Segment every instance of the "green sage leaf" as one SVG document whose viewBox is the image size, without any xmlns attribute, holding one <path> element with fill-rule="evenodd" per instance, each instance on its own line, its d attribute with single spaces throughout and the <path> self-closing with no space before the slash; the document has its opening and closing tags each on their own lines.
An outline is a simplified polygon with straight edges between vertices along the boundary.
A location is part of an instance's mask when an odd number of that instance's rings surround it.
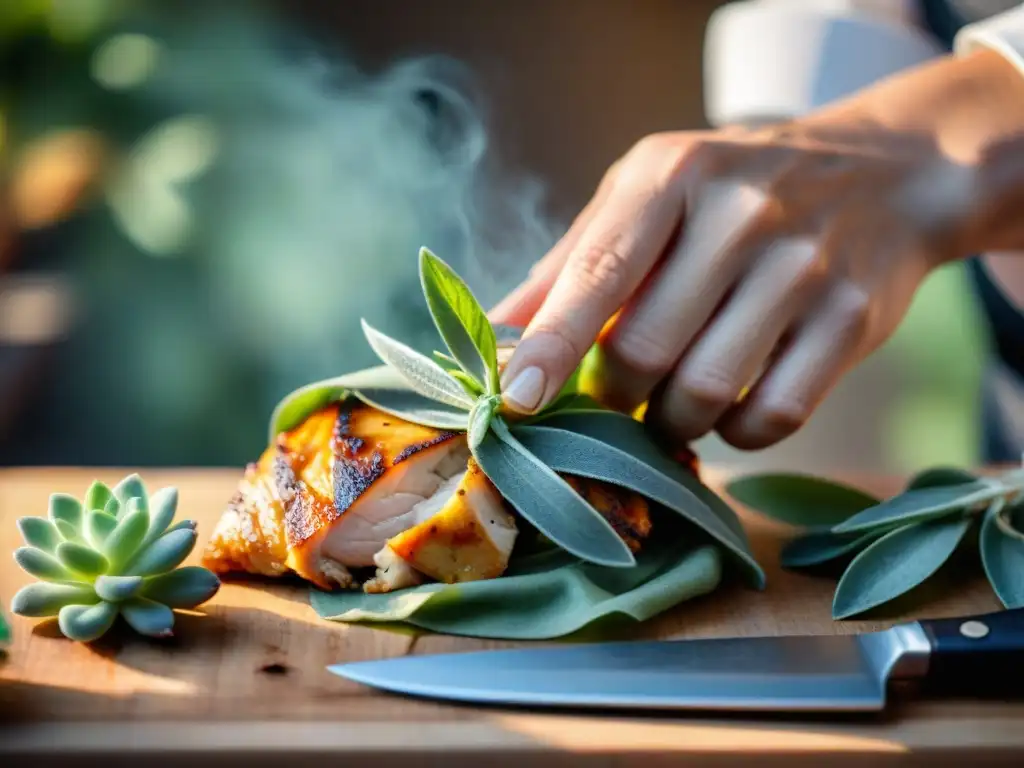
<svg viewBox="0 0 1024 768">
<path fill-rule="evenodd" d="M 431 353 L 438 363 L 445 366 L 450 365 L 460 370 L 461 370 L 459 362 L 453 357 L 445 353 L 435 350 Z"/>
<path fill-rule="evenodd" d="M 611 445 L 588 435 L 549 426 L 545 424 L 515 428 L 514 434 L 528 451 L 553 470 L 604 481 L 627 488 L 669 508 L 703 530 L 738 556 L 761 583 L 765 576 L 743 540 L 689 488 L 697 481 L 685 468 L 666 457 L 659 457 L 654 463 L 637 457 L 637 453 L 649 460 L 646 441 L 633 452 L 624 446 L 630 436 L 628 432 L 619 436 L 616 445 Z"/>
<path fill-rule="evenodd" d="M 437 328 L 452 355 L 465 372 L 473 376 L 485 389 L 488 394 L 495 395 L 500 393 L 497 364 L 497 342 L 494 330 L 478 300 L 462 279 L 443 261 L 426 248 L 421 248 L 419 262 L 421 283 L 428 306 Z"/>
<path fill-rule="evenodd" d="M 820 565 L 860 550 L 884 534 L 884 530 L 873 529 L 865 533 L 836 534 L 826 531 L 817 531 L 800 536 L 788 542 L 781 550 L 780 561 L 783 567 L 793 569 Z"/>
<path fill-rule="evenodd" d="M 119 568 L 129 561 L 137 552 L 148 530 L 150 522 L 148 514 L 137 505 L 136 498 L 131 498 L 125 507 L 127 511 L 120 519 L 117 525 L 110 533 L 103 544 L 103 551 L 115 568 Z"/>
<path fill-rule="evenodd" d="M 636 567 L 612 569 L 585 563 L 558 549 L 513 559 L 501 578 L 451 584 L 429 583 L 384 594 L 366 594 L 357 590 L 310 591 L 310 605 L 324 619 L 342 622 L 398 622 L 432 632 L 463 636 L 521 640 L 539 640 L 561 637 L 581 630 L 598 629 L 604 622 L 644 622 L 684 602 L 713 592 L 722 579 L 722 549 L 709 543 L 694 547 L 671 537 L 652 537 L 638 553 Z"/>
<path fill-rule="evenodd" d="M 953 485 L 921 488 L 907 491 L 853 516 L 833 527 L 832 531 L 837 533 L 863 531 L 882 525 L 905 524 L 924 521 L 960 512 L 974 505 L 986 502 L 1000 493 L 1000 487 L 981 481 Z"/>
<path fill-rule="evenodd" d="M 629 548 L 604 517 L 580 496 L 549 467 L 524 448 L 510 432 L 500 417 L 495 417 L 473 454 L 474 458 L 502 495 L 518 510 L 520 514 L 559 547 L 588 562 L 615 567 L 632 567 L 636 562 Z"/>
<path fill-rule="evenodd" d="M 25 571 L 33 577 L 47 581 L 64 582 L 72 582 L 77 580 L 74 574 L 67 569 L 56 557 L 31 547 L 20 547 L 14 551 L 15 562 Z"/>
<path fill-rule="evenodd" d="M 67 605 L 60 610 L 58 616 L 58 624 L 62 633 L 70 639 L 80 642 L 91 642 L 101 637 L 111 628 L 118 614 L 118 605 L 106 602 L 102 602 L 92 605 Z"/>
<path fill-rule="evenodd" d="M 730 481 L 725 488 L 726 492 L 736 500 L 759 513 L 788 524 L 803 527 L 833 526 L 868 508 L 879 504 L 880 500 L 854 487 L 802 474 L 776 473 L 743 477 Z"/>
<path fill-rule="evenodd" d="M 844 619 L 876 607 L 910 591 L 934 574 L 949 558 L 957 548 L 971 524 L 970 517 L 962 516 L 957 518 L 937 519 L 909 524 L 887 533 L 857 555 L 842 576 L 835 592 L 833 604 L 833 619 Z"/>
<path fill-rule="evenodd" d="M 912 476 L 907 485 L 906 490 L 914 490 L 924 488 L 958 485 L 974 482 L 980 479 L 975 474 L 965 470 L 951 467 L 936 467 L 926 469 Z"/>
<path fill-rule="evenodd" d="M 984 516 L 979 537 L 979 544 L 984 571 L 993 590 L 1000 601 L 1007 609 L 1011 609 L 1024 607 L 1024 536 L 1016 535 L 1006 531 L 1000 524 L 1000 517 L 1005 511 L 1004 499 L 1000 498 L 994 501 Z"/>
<path fill-rule="evenodd" d="M 53 553 L 58 544 L 62 541 L 62 537 L 54 524 L 48 519 L 37 517 L 22 517 L 17 520 L 17 525 L 26 544 L 48 553 Z"/>
<path fill-rule="evenodd" d="M 472 409 L 473 401 L 460 384 L 429 358 L 423 355 L 404 344 L 378 331 L 363 320 L 362 324 L 365 336 L 376 354 L 385 362 L 394 367 L 415 391 L 440 402 L 467 410 Z"/>
<path fill-rule="evenodd" d="M 445 369 L 446 373 L 458 382 L 472 399 L 476 399 L 484 395 L 485 391 L 475 378 L 461 369 Z"/>
<path fill-rule="evenodd" d="M 96 548 L 102 550 L 103 546 L 110 534 L 118 525 L 118 521 L 115 515 L 105 512 L 97 510 L 93 510 L 87 515 L 85 528 L 87 537 L 90 544 Z"/>
<path fill-rule="evenodd" d="M 165 572 L 177 567 L 189 554 L 193 548 L 197 538 L 197 532 L 191 528 L 181 528 L 164 534 L 145 549 L 123 569 L 125 575 L 147 576 Z"/>
<path fill-rule="evenodd" d="M 353 390 L 388 389 L 410 390 L 408 383 L 395 369 L 388 365 L 380 365 L 308 384 L 294 390 L 277 403 L 270 418 L 268 439 L 272 441 L 278 434 L 292 429 L 299 425 L 311 414 L 331 403 L 343 400 L 350 396 Z"/>
<path fill-rule="evenodd" d="M 479 400 L 470 413 L 468 432 L 468 440 L 471 451 L 476 451 L 490 427 L 493 418 L 501 404 L 501 396 L 488 396 Z"/>
<path fill-rule="evenodd" d="M 98 510 L 103 510 L 110 499 L 114 497 L 112 490 L 104 483 L 99 481 L 94 481 L 90 486 L 87 491 L 84 498 L 84 505 L 85 511 Z"/>
<path fill-rule="evenodd" d="M 100 600 L 89 585 L 56 584 L 47 582 L 35 582 L 22 587 L 12 598 L 11 609 L 13 613 L 26 617 L 37 618 L 57 616 L 61 608 L 71 604 L 84 605 L 94 604 Z"/>
<path fill-rule="evenodd" d="M 149 525 L 146 533 L 139 546 L 141 548 L 146 546 L 164 533 L 173 520 L 177 510 L 178 500 L 178 490 L 174 487 L 167 487 L 159 490 L 153 494 L 150 500 Z"/>
<path fill-rule="evenodd" d="M 186 566 L 167 573 L 146 579 L 140 595 L 173 608 L 189 609 L 197 606 L 212 598 L 219 590 L 220 582 L 217 576 L 206 568 L 195 566 Z"/>
<path fill-rule="evenodd" d="M 57 546 L 56 556 L 65 567 L 81 575 L 91 578 L 104 573 L 109 569 L 110 563 L 103 555 L 91 548 L 75 542 L 66 541 Z"/>
<path fill-rule="evenodd" d="M 733 533 L 748 555 L 741 560 L 747 565 L 751 565 L 753 560 L 747 536 L 734 510 L 720 497 L 677 461 L 670 458 L 654 443 L 643 424 L 622 413 L 604 410 L 557 413 L 543 420 L 540 425 L 582 434 L 625 452 L 644 464 L 655 468 L 684 486 L 707 506 Z M 756 587 L 763 588 L 766 578 L 760 566 L 748 568 L 748 576 Z"/>
<path fill-rule="evenodd" d="M 159 637 L 170 637 L 173 633 L 174 615 L 172 610 L 167 606 L 145 598 L 135 597 L 121 604 L 121 614 L 128 624 L 138 633 L 146 636 Z"/>
<path fill-rule="evenodd" d="M 94 586 L 97 595 L 103 599 L 112 602 L 120 602 L 135 596 L 143 585 L 143 578 L 139 576 L 112 576 L 102 575 L 97 578 Z"/>
<path fill-rule="evenodd" d="M 439 403 L 409 389 L 398 390 L 378 389 L 361 389 L 352 391 L 353 396 L 365 404 L 403 420 L 443 430 L 458 431 L 467 431 L 469 416 L 465 410 L 453 408 Z"/>
<path fill-rule="evenodd" d="M 120 481 L 112 490 L 113 494 L 119 501 L 121 505 L 119 516 L 127 515 L 127 505 L 130 499 L 138 498 L 137 507 L 148 514 L 148 494 L 145 486 L 139 474 L 131 474 Z"/>
<path fill-rule="evenodd" d="M 60 520 L 64 521 L 74 529 L 78 529 L 82 525 L 83 511 L 81 503 L 71 495 L 60 493 L 55 493 L 50 495 L 49 504 L 49 519 L 56 524 Z"/>
</svg>

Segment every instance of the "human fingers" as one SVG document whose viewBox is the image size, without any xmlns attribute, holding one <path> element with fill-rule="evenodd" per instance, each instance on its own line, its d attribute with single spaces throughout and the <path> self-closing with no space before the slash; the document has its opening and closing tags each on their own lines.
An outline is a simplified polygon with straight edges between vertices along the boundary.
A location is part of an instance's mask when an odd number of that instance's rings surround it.
<svg viewBox="0 0 1024 768">
<path fill-rule="evenodd" d="M 754 187 L 723 182 L 711 182 L 696 193 L 677 245 L 623 312 L 599 350 L 601 375 L 595 382 L 595 397 L 616 409 L 631 410 L 646 400 L 655 386 L 672 371 L 681 356 L 746 270 L 752 255 L 747 243 L 766 213 L 766 196 Z"/>
<path fill-rule="evenodd" d="M 779 344 L 802 314 L 817 300 L 821 299 L 827 265 L 813 238 L 779 239 L 762 252 L 749 274 L 742 278 L 737 288 L 678 364 L 657 399 L 650 407 L 651 416 L 661 431 L 682 444 L 695 440 L 711 430 L 768 363 Z"/>
<path fill-rule="evenodd" d="M 685 179 L 680 171 L 686 152 L 681 144 L 673 148 L 647 140 L 623 162 L 606 198 L 598 207 L 567 256 L 566 261 L 525 332 L 506 369 L 503 388 L 508 408 L 529 414 L 548 404 L 581 361 L 608 320 L 618 311 L 656 263 L 677 226 L 685 198 Z"/>
<path fill-rule="evenodd" d="M 488 312 L 488 317 L 492 322 L 525 327 L 540 307 L 573 249 L 599 206 L 604 202 L 614 181 L 621 160 L 617 160 L 606 172 L 592 197 L 576 217 L 566 232 L 547 253 L 530 269 L 527 278 Z"/>
<path fill-rule="evenodd" d="M 859 361 L 863 355 L 871 319 L 870 303 L 865 293 L 856 287 L 841 285 L 831 291 L 822 305 L 793 335 L 791 342 L 743 400 L 726 414 L 716 427 L 723 440 L 740 450 L 757 450 L 768 447 L 790 436 L 803 426 L 841 377 Z"/>
</svg>

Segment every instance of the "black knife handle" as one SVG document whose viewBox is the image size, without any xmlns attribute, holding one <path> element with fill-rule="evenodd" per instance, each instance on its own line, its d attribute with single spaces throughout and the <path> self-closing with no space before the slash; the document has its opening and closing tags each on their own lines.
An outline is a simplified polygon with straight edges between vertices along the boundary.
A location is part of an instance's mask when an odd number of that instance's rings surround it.
<svg viewBox="0 0 1024 768">
<path fill-rule="evenodd" d="M 1024 698 L 1024 607 L 981 615 L 951 619 L 923 620 L 919 622 L 928 637 L 931 647 L 927 677 L 927 684 L 931 687 L 952 692 L 968 692 L 980 694 L 1013 694 Z"/>
</svg>

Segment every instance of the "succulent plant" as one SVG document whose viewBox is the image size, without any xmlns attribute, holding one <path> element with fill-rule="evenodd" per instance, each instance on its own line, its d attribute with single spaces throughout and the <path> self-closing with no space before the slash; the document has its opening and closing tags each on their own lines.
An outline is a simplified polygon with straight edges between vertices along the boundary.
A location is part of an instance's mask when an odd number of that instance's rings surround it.
<svg viewBox="0 0 1024 768">
<path fill-rule="evenodd" d="M 67 493 L 53 493 L 49 500 L 48 517 L 23 517 L 16 521 L 26 545 L 13 552 L 18 566 L 41 581 L 24 586 L 12 599 L 11 612 L 26 617 L 57 617 L 60 630 L 69 639 L 88 643 L 107 633 L 119 615 L 138 633 L 154 637 L 171 636 L 175 618 L 173 609 L 190 609 L 212 598 L 221 584 L 213 572 L 198 566 L 178 567 L 193 550 L 197 537 L 195 520 L 174 521 L 179 496 L 175 487 L 163 488 L 150 495 L 138 474 L 130 474 L 112 488 L 99 481 L 92 483 L 82 502 Z"/>
</svg>

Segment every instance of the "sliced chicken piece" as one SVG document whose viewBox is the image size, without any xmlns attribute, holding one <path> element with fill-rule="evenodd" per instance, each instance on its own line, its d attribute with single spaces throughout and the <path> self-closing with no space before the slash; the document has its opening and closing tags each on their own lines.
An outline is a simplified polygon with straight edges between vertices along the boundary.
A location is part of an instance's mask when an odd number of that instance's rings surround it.
<svg viewBox="0 0 1024 768">
<path fill-rule="evenodd" d="M 503 498 L 475 461 L 470 457 L 466 472 L 460 477 L 448 481 L 435 496 L 418 506 L 424 510 L 431 508 L 439 510 L 424 521 L 389 540 L 381 555 L 387 566 L 394 568 L 395 556 L 415 570 L 441 582 L 452 583 L 495 578 L 505 573 L 518 533 L 514 517 L 507 509 Z M 388 572 L 387 568 L 378 569 L 377 583 L 385 584 Z"/>
<path fill-rule="evenodd" d="M 634 554 L 640 550 L 642 542 L 650 533 L 652 526 L 648 504 L 645 498 L 605 482 L 562 473 L 563 478 L 608 521 Z"/>
<path fill-rule="evenodd" d="M 444 481 L 463 472 L 470 454 L 465 434 L 441 431 L 409 423 L 355 401 L 329 405 L 310 416 L 296 429 L 281 434 L 256 465 L 248 468 L 237 493 L 217 526 L 204 555 L 204 565 L 215 572 L 242 571 L 274 576 L 291 571 L 323 588 L 352 586 L 349 568 L 370 567 L 388 539 L 420 522 L 431 510 L 416 513 L 416 505 L 435 494 Z"/>
</svg>

